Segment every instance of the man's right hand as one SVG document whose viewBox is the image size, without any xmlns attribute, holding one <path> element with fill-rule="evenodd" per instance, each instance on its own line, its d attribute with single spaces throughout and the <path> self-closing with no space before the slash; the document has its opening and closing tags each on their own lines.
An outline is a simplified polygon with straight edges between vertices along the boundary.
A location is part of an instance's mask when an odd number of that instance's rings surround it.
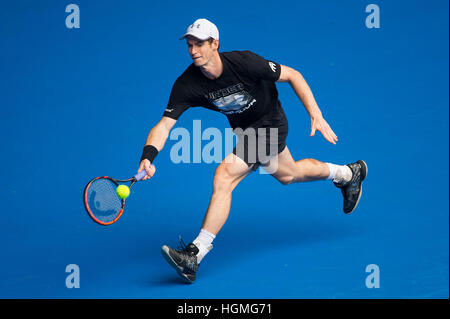
<svg viewBox="0 0 450 319">
<path fill-rule="evenodd" d="M 142 180 L 143 181 L 149 179 L 155 174 L 156 170 L 155 166 L 152 164 L 151 164 L 149 160 L 145 159 L 141 161 L 141 162 L 138 169 L 138 173 L 142 171 L 143 170 L 145 170 L 147 174 Z"/>
</svg>

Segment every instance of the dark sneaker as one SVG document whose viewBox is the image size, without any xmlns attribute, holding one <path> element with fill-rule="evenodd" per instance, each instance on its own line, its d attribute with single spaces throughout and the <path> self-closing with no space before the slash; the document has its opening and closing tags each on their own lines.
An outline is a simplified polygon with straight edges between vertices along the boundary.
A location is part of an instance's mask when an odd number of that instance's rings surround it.
<svg viewBox="0 0 450 319">
<path fill-rule="evenodd" d="M 351 180 L 345 183 L 334 183 L 336 187 L 340 188 L 344 199 L 344 203 L 343 208 L 345 213 L 348 214 L 352 213 L 358 205 L 362 192 L 362 181 L 366 178 L 368 170 L 367 164 L 364 161 L 360 160 L 356 162 L 347 165 L 351 170 L 353 174 Z"/>
<path fill-rule="evenodd" d="M 178 273 L 186 282 L 191 283 L 195 281 L 196 277 L 196 273 L 198 269 L 199 265 L 197 262 L 197 256 L 199 249 L 192 243 L 185 246 L 183 242 L 180 237 L 181 250 L 175 250 L 170 247 L 165 245 L 161 247 L 161 252 L 163 256 L 166 260 Z"/>
</svg>

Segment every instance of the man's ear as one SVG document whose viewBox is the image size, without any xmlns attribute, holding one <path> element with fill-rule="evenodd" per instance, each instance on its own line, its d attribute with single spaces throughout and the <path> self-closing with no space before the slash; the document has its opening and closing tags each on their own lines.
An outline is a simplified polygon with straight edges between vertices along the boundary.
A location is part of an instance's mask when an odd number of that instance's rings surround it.
<svg viewBox="0 0 450 319">
<path fill-rule="evenodd" d="M 214 39 L 212 44 L 214 49 L 217 50 L 218 50 L 219 46 L 219 40 Z"/>
</svg>

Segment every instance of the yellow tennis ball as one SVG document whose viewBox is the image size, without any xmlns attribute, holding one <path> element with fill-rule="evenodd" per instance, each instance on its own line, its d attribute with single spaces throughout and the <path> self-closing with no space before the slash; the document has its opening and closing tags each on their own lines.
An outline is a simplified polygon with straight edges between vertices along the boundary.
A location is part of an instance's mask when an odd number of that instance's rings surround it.
<svg viewBox="0 0 450 319">
<path fill-rule="evenodd" d="M 117 195 L 122 199 L 124 199 L 128 197 L 130 193 L 130 190 L 128 186 L 124 185 L 119 185 L 116 190 Z"/>
</svg>

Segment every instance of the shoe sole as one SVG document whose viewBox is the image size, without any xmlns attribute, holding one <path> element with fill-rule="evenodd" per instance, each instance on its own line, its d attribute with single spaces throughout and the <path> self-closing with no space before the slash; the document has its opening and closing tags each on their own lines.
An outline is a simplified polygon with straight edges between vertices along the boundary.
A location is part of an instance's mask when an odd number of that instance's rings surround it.
<svg viewBox="0 0 450 319">
<path fill-rule="evenodd" d="M 362 160 L 357 161 L 364 169 L 364 176 L 361 177 L 361 185 L 360 190 L 357 201 L 355 205 L 351 211 L 345 214 L 350 215 L 356 208 L 358 205 L 362 194 L 363 188 L 362 183 L 367 176 L 368 172 L 368 167 L 366 163 Z"/>
<path fill-rule="evenodd" d="M 178 266 L 170 255 L 169 252 L 169 247 L 165 245 L 161 247 L 161 252 L 166 261 L 173 267 L 184 281 L 191 284 L 192 283 L 195 281 L 191 281 L 184 273 L 183 275 L 182 269 Z"/>
</svg>

